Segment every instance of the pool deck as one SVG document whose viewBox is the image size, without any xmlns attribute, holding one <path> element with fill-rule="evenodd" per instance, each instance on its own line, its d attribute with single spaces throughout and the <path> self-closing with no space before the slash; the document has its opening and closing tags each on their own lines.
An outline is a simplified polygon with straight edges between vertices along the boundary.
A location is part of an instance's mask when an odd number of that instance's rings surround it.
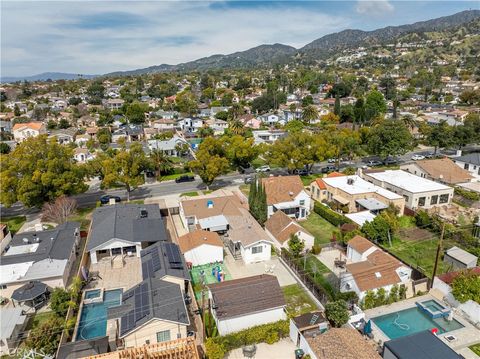
<svg viewBox="0 0 480 359">
<path fill-rule="evenodd" d="M 101 278 L 93 282 L 90 282 L 85 289 L 87 290 L 92 289 L 103 289 L 105 290 L 121 288 L 125 290 L 130 288 L 136 285 L 142 281 L 141 266 L 141 261 L 139 257 L 126 257 L 124 263 L 117 261 L 117 265 L 113 266 L 108 258 L 102 259 L 95 264 L 91 264 L 89 268 L 90 272 L 97 272 Z"/>
<path fill-rule="evenodd" d="M 439 338 L 455 351 L 462 350 L 473 344 L 478 342 L 480 337 L 480 330 L 475 327 L 463 317 L 459 315 L 454 310 L 454 319 L 461 323 L 465 327 L 438 335 Z M 435 300 L 444 306 L 450 308 L 447 304 L 441 301 L 429 294 L 411 298 L 394 303 L 367 310 L 365 312 L 366 320 L 383 315 L 392 313 L 411 308 L 416 306 L 415 302 L 418 302 L 430 300 Z M 372 321 L 372 332 L 376 341 L 381 340 L 383 342 L 390 340 Z M 453 335 L 457 338 L 452 342 L 448 342 L 444 337 L 449 335 Z M 476 358 L 474 356 L 470 358 Z"/>
</svg>

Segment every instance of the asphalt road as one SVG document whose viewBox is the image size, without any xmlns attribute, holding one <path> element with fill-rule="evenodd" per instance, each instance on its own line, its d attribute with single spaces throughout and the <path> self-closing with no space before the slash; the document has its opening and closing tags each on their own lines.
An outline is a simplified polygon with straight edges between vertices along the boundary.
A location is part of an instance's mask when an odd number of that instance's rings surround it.
<svg viewBox="0 0 480 359">
<path fill-rule="evenodd" d="M 205 186 L 197 176 L 194 182 L 176 183 L 172 181 L 149 184 L 144 185 L 131 192 L 130 199 L 135 200 L 168 195 L 188 192 L 205 189 Z M 79 208 L 93 207 L 102 195 L 107 194 L 120 196 L 122 200 L 126 200 L 127 194 L 125 190 L 121 189 L 107 190 L 109 191 L 97 190 L 90 190 L 87 192 L 79 195 L 73 196 L 77 201 Z M 229 174 L 218 178 L 211 187 L 211 189 L 216 189 L 227 186 L 236 185 L 244 183 L 244 178 L 249 175 L 235 174 Z M 35 213 L 41 211 L 37 208 L 29 209 L 25 209 L 19 202 L 10 208 L 0 207 L 0 217 L 7 217 Z M 400 163 L 406 162 L 411 160 L 412 155 L 417 154 L 421 154 L 433 150 L 433 148 L 414 151 L 398 157 Z M 340 168 L 344 168 L 349 166 L 358 168 L 365 165 L 366 158 L 360 158 L 354 161 L 340 163 Z M 315 164 L 311 170 L 315 173 L 320 173 L 322 168 L 329 164 L 325 162 Z M 272 171 L 277 174 L 287 174 L 286 170 L 279 169 Z"/>
</svg>

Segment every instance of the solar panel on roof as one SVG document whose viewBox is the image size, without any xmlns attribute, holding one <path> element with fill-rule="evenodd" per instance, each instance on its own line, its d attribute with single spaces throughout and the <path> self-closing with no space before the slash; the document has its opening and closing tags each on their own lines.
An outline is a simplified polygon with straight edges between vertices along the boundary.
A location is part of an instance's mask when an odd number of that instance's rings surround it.
<svg viewBox="0 0 480 359">
<path fill-rule="evenodd" d="M 178 247 L 174 244 L 170 243 L 166 243 L 166 250 L 168 259 L 170 263 L 182 263 L 180 252 Z"/>
<path fill-rule="evenodd" d="M 124 333 L 128 332 L 134 328 L 135 324 L 134 315 L 134 311 L 131 311 L 125 316 L 121 318 L 121 330 L 122 334 L 126 334 Z"/>
<path fill-rule="evenodd" d="M 172 269 L 181 269 L 183 268 L 183 264 L 181 263 L 170 263 L 171 270 Z"/>
<path fill-rule="evenodd" d="M 160 258 L 158 252 L 159 251 L 156 251 L 152 252 L 152 259 L 153 271 L 157 271 L 161 269 L 161 263 Z"/>
</svg>

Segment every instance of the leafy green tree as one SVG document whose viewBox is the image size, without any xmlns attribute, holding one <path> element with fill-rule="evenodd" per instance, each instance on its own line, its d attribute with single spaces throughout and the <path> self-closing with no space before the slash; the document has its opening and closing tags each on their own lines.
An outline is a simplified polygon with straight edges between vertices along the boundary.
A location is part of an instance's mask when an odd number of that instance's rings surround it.
<svg viewBox="0 0 480 359">
<path fill-rule="evenodd" d="M 421 127 L 420 131 L 424 135 L 425 143 L 430 146 L 434 146 L 434 154 L 438 153 L 437 152 L 438 148 L 444 148 L 449 146 L 454 143 L 452 135 L 452 127 L 448 125 L 446 121 L 441 121 L 438 125 L 430 126 L 426 125 Z"/>
<path fill-rule="evenodd" d="M 102 174 L 102 186 L 109 188 L 119 185 L 126 187 L 128 202 L 130 199 L 130 193 L 137 187 L 144 182 L 144 170 L 148 169 L 149 162 L 140 143 L 136 142 L 131 145 L 128 151 L 124 149 L 120 150 L 112 157 L 104 157 L 100 159 L 100 166 Z"/>
<path fill-rule="evenodd" d="M 391 100 L 395 98 L 396 94 L 396 83 L 395 79 L 389 76 L 384 76 L 386 77 L 381 78 L 379 85 L 382 89 L 385 97 L 387 100 Z"/>
<path fill-rule="evenodd" d="M 50 299 L 50 307 L 53 312 L 59 317 L 64 318 L 66 315 L 69 307 L 71 303 L 71 296 L 69 291 L 63 288 L 57 287 L 51 292 Z"/>
<path fill-rule="evenodd" d="M 375 307 L 376 299 L 376 294 L 374 291 L 370 290 L 367 291 L 362 303 L 362 309 L 371 309 Z"/>
<path fill-rule="evenodd" d="M 297 235 L 293 234 L 292 234 L 288 242 L 288 246 L 290 251 L 294 257 L 299 257 L 300 255 L 303 251 L 305 247 L 305 242 L 298 237 Z"/>
<path fill-rule="evenodd" d="M 204 127 L 199 128 L 197 132 L 197 135 L 202 138 L 210 137 L 214 135 L 214 130 L 211 128 L 206 126 L 202 126 Z"/>
<path fill-rule="evenodd" d="M 251 187 L 252 193 L 249 197 L 249 208 L 252 216 L 263 226 L 267 219 L 267 212 L 268 208 L 266 200 L 266 194 L 261 178 L 257 178 L 252 183 Z"/>
<path fill-rule="evenodd" d="M 390 290 L 388 298 L 388 303 L 393 303 L 398 301 L 399 299 L 399 288 L 397 284 L 394 284 Z"/>
<path fill-rule="evenodd" d="M 238 167 L 240 166 L 245 167 L 255 159 L 258 157 L 259 151 L 258 147 L 254 143 L 254 139 L 252 138 L 245 139 L 245 138 L 239 135 L 234 135 L 234 136 L 222 138 L 226 156 L 230 163 L 234 167 Z"/>
<path fill-rule="evenodd" d="M 337 300 L 339 301 L 328 302 L 325 306 L 325 313 L 332 326 L 337 327 L 337 328 L 342 326 L 348 322 L 349 316 L 348 308 L 347 303 L 343 300 Z"/>
<path fill-rule="evenodd" d="M 14 116 L 19 117 L 17 116 L 21 116 L 21 112 L 19 107 L 16 103 L 14 106 Z"/>
<path fill-rule="evenodd" d="M 383 211 L 381 214 L 377 216 L 371 221 L 367 222 L 363 225 L 361 230 L 365 235 L 368 238 L 375 241 L 379 241 L 381 243 L 388 243 L 389 239 L 393 238 L 394 233 L 398 230 L 398 221 L 394 215 L 391 215 Z"/>
<path fill-rule="evenodd" d="M 240 120 L 236 119 L 233 119 L 229 121 L 229 125 L 228 130 L 235 135 L 244 135 L 246 131 L 246 129 L 242 122 Z"/>
<path fill-rule="evenodd" d="M 9 145 L 8 144 L 4 142 L 0 142 L 0 154 L 6 154 L 10 153 L 11 149 Z"/>
<path fill-rule="evenodd" d="M 82 104 L 82 101 L 80 97 L 77 97 L 76 96 L 69 98 L 68 103 L 68 104 L 72 106 L 76 106 L 80 104 L 81 102 Z"/>
<path fill-rule="evenodd" d="M 305 107 L 304 108 L 302 114 L 302 120 L 306 123 L 308 124 L 316 120 L 318 120 L 319 116 L 319 114 L 317 108 L 313 105 L 309 105 Z"/>
<path fill-rule="evenodd" d="M 105 89 L 101 81 L 95 81 L 87 88 L 86 93 L 88 97 L 88 102 L 91 104 L 100 105 L 104 96 Z"/>
<path fill-rule="evenodd" d="M 345 122 L 352 122 L 352 124 L 355 120 L 355 116 L 354 109 L 353 105 L 349 104 L 345 104 L 347 105 L 342 106 L 340 112 L 340 122 L 344 123 Z"/>
<path fill-rule="evenodd" d="M 340 97 L 337 95 L 335 98 L 334 109 L 334 113 L 335 115 L 340 116 L 341 112 L 341 108 Z"/>
<path fill-rule="evenodd" d="M 191 91 L 185 90 L 177 95 L 176 98 L 176 104 L 177 110 L 183 113 L 185 113 L 191 116 L 196 114 L 198 111 L 197 99 L 196 97 Z"/>
<path fill-rule="evenodd" d="M 387 295 L 386 290 L 382 287 L 377 289 L 376 294 L 375 305 L 376 307 L 381 306 L 387 303 Z"/>
<path fill-rule="evenodd" d="M 413 148 L 413 137 L 403 123 L 399 121 L 389 120 L 385 120 L 371 130 L 369 135 L 368 144 L 368 148 L 371 154 L 378 155 L 384 158 L 390 156 L 394 156 L 404 154 Z"/>
<path fill-rule="evenodd" d="M 469 300 L 471 300 L 477 303 L 480 303 L 480 276 L 472 271 L 471 270 L 467 270 L 455 277 L 452 283 L 452 293 L 456 300 L 462 303 L 464 303 Z"/>
<path fill-rule="evenodd" d="M 0 202 L 7 207 L 19 201 L 26 207 L 40 206 L 45 202 L 49 202 L 60 196 L 77 194 L 83 192 L 88 188 L 84 183 L 85 169 L 74 162 L 72 148 L 58 144 L 54 139 L 47 139 L 46 134 L 34 138 L 30 138 L 21 143 L 8 155 L 0 158 L 1 167 L 0 176 Z"/>
<path fill-rule="evenodd" d="M 209 187 L 217 177 L 228 172 L 229 166 L 229 162 L 226 156 L 222 141 L 213 137 L 207 137 L 200 145 L 196 155 L 196 159 L 188 163 L 191 170 L 198 174 L 207 187 L 207 190 Z"/>
<path fill-rule="evenodd" d="M 305 107 L 313 105 L 314 101 L 313 102 L 313 97 L 310 95 L 305 96 L 302 100 L 302 107 Z"/>
<path fill-rule="evenodd" d="M 355 103 L 354 108 L 355 122 L 359 124 L 360 126 L 364 124 L 366 120 L 365 106 L 363 98 L 358 98 L 356 102 Z"/>
<path fill-rule="evenodd" d="M 220 111 L 215 114 L 215 118 L 221 120 L 226 121 L 228 119 L 229 115 L 227 111 Z"/>
<path fill-rule="evenodd" d="M 66 129 L 70 127 L 70 125 L 69 121 L 63 118 L 61 119 L 60 120 L 58 126 L 59 129 Z"/>
<path fill-rule="evenodd" d="M 305 126 L 303 122 L 298 120 L 292 120 L 287 123 L 284 128 L 287 132 L 291 133 L 296 132 L 301 132 L 304 128 Z"/>
<path fill-rule="evenodd" d="M 384 98 L 383 94 L 377 90 L 371 90 L 367 95 L 365 103 L 365 111 L 366 119 L 369 121 L 387 112 L 387 105 Z"/>
<path fill-rule="evenodd" d="M 152 162 L 153 168 L 155 169 L 157 177 L 162 174 L 166 174 L 170 172 L 173 168 L 173 164 L 171 160 L 163 151 L 159 149 L 156 149 L 150 152 L 150 159 Z"/>
<path fill-rule="evenodd" d="M 129 122 L 133 124 L 141 124 L 145 122 L 145 114 L 149 109 L 148 104 L 138 102 L 134 102 L 130 104 L 129 104 L 126 110 L 125 114 Z"/>
</svg>

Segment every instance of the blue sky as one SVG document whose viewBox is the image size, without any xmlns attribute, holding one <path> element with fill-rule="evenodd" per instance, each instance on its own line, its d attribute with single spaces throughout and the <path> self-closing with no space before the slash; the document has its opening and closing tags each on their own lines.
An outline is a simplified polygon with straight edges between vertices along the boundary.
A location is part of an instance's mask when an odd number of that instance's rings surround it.
<svg viewBox="0 0 480 359">
<path fill-rule="evenodd" d="M 471 8 L 479 8 L 479 1 L 407 1 L 375 0 L 339 1 L 191 1 L 82 1 L 3 1 L 1 3 L 1 76 L 23 76 L 46 72 L 65 72 L 95 74 L 146 67 L 164 63 L 175 64 L 214 54 L 240 51 L 265 43 L 281 43 L 290 45 L 298 48 L 324 35 L 350 28 L 369 30 L 381 27 L 415 22 L 451 14 Z"/>
</svg>

